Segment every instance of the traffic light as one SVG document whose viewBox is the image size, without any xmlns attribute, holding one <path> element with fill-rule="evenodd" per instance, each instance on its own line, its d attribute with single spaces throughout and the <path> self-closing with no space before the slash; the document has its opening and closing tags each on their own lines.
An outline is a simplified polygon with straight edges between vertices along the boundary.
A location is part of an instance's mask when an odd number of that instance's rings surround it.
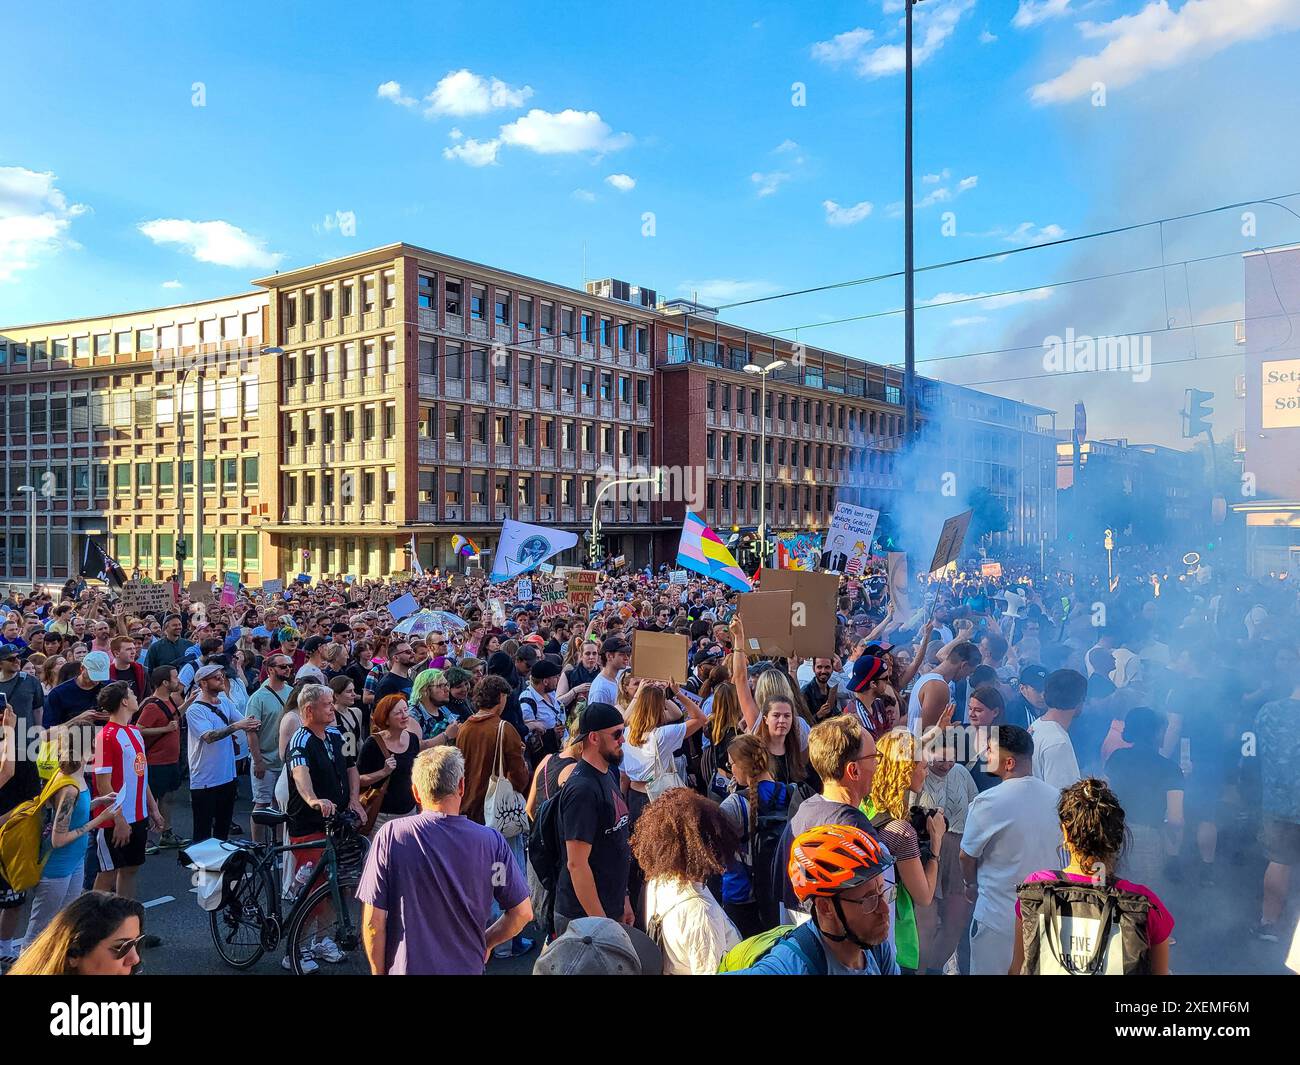
<svg viewBox="0 0 1300 1065">
<path fill-rule="evenodd" d="M 175 552 L 177 561 L 182 564 L 188 556 L 186 541 L 182 535 L 177 538 Z"/>
<path fill-rule="evenodd" d="M 1187 421 L 1184 437 L 1194 437 L 1202 433 L 1209 433 L 1212 429 L 1210 418 L 1214 410 L 1206 404 L 1213 398 L 1215 393 L 1189 387 L 1186 391 L 1186 415 Z"/>
</svg>

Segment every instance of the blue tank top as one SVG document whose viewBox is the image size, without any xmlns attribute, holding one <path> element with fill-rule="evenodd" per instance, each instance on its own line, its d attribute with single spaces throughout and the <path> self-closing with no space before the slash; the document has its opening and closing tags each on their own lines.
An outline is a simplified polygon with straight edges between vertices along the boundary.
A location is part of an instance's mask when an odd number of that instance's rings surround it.
<svg viewBox="0 0 1300 1065">
<path fill-rule="evenodd" d="M 82 867 L 88 845 L 88 836 L 83 836 L 66 845 L 52 850 L 42 873 L 42 879 L 54 879 L 63 877 L 73 873 Z M 78 793 L 69 822 L 69 830 L 75 830 L 86 824 L 90 818 L 91 803 L 88 790 L 78 788 Z"/>
</svg>

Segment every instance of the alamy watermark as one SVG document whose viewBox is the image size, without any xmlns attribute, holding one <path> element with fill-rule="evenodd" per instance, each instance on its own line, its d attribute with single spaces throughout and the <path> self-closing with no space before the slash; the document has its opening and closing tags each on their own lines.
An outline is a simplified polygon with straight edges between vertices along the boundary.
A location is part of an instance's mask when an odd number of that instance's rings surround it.
<svg viewBox="0 0 1300 1065">
<path fill-rule="evenodd" d="M 1121 372 L 1130 373 L 1134 382 L 1144 383 L 1150 380 L 1152 363 L 1152 339 L 1150 335 L 1100 336 L 1076 335 L 1072 327 L 1066 329 L 1064 337 L 1050 335 L 1044 339 L 1043 369 L 1050 373 Z"/>
</svg>

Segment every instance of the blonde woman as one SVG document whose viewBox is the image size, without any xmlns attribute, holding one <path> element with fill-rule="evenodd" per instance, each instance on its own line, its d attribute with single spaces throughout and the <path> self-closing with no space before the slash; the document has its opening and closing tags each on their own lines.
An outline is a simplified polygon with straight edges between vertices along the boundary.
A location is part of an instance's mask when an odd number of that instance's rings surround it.
<svg viewBox="0 0 1300 1065">
<path fill-rule="evenodd" d="M 928 845 L 923 849 L 916 829 L 911 822 L 909 793 L 920 794 L 925 785 L 927 767 L 915 736 L 905 729 L 896 728 L 877 739 L 877 765 L 872 784 L 871 799 L 865 811 L 871 819 L 878 836 L 894 857 L 898 889 L 895 905 L 895 942 L 900 968 L 916 972 L 920 958 L 920 947 L 914 908 L 929 906 L 933 901 L 938 880 L 946 822 L 943 812 L 938 809 L 925 816 Z"/>
</svg>

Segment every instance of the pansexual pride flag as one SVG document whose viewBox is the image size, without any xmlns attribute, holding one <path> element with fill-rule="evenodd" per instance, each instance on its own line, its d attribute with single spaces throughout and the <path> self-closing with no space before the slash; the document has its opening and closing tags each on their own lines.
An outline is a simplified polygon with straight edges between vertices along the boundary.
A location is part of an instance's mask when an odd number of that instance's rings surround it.
<svg viewBox="0 0 1300 1065">
<path fill-rule="evenodd" d="M 751 583 L 716 533 L 696 515 L 687 511 L 683 527 L 676 564 L 680 568 L 687 569 L 719 581 L 739 591 L 747 592 L 751 590 Z"/>
</svg>

